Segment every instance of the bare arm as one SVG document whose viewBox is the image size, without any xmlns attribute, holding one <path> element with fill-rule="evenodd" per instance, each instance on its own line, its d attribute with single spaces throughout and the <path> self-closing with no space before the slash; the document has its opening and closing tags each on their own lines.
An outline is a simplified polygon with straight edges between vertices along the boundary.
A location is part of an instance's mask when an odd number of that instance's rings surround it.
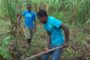
<svg viewBox="0 0 90 60">
<path fill-rule="evenodd" d="M 68 43 L 69 37 L 69 30 L 66 26 L 62 24 L 60 27 L 64 32 L 65 38 L 65 43 Z"/>
<path fill-rule="evenodd" d="M 17 22 L 19 26 L 21 23 L 22 15 L 17 15 Z"/>
<path fill-rule="evenodd" d="M 35 24 L 34 32 L 36 32 L 36 21 L 37 17 L 35 12 L 33 16 L 34 16 L 34 26 Z"/>
<path fill-rule="evenodd" d="M 34 32 L 36 32 L 36 20 L 34 20 L 34 26 L 35 24 Z"/>
</svg>

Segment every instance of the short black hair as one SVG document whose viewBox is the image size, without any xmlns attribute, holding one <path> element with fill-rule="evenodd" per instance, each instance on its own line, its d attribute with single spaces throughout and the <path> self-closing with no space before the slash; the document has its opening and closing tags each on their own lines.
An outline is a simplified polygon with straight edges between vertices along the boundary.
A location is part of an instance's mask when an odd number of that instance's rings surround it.
<svg viewBox="0 0 90 60">
<path fill-rule="evenodd" d="M 39 10 L 39 12 L 37 14 L 38 17 L 41 17 L 46 16 L 47 18 L 48 15 L 46 11 L 44 10 Z"/>
</svg>

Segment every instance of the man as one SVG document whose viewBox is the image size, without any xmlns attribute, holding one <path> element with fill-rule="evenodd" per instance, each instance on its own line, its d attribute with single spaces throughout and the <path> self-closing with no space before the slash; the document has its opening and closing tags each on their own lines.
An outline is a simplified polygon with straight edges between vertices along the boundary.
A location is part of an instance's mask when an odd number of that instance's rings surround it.
<svg viewBox="0 0 90 60">
<path fill-rule="evenodd" d="M 49 48 L 50 49 L 61 46 L 66 47 L 67 47 L 69 36 L 69 31 L 67 27 L 59 20 L 51 16 L 48 16 L 45 10 L 40 10 L 37 14 L 38 17 L 41 23 L 43 23 L 45 29 L 49 35 L 50 37 L 50 41 L 48 43 L 48 48 L 45 48 L 46 52 Z M 46 54 L 42 56 L 42 60 L 48 60 L 50 54 L 51 56 L 51 60 L 59 60 L 59 56 L 60 58 L 62 53 L 62 47 L 61 49 L 57 49 L 54 51 Z"/>
<path fill-rule="evenodd" d="M 24 23 L 25 31 L 25 36 L 27 40 L 28 44 L 29 45 L 30 45 L 33 35 L 33 29 L 36 33 L 36 15 L 32 10 L 31 12 L 31 8 L 32 8 L 30 4 L 27 5 L 27 10 L 23 11 L 22 15 L 17 18 L 18 20 L 19 25 L 21 22 L 20 21 L 23 15 L 24 19 Z"/>
</svg>

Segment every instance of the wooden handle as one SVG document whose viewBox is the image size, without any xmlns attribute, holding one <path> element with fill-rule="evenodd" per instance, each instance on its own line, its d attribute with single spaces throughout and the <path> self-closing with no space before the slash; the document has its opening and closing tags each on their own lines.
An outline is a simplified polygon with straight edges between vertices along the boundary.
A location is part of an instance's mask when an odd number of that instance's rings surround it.
<svg viewBox="0 0 90 60">
<path fill-rule="evenodd" d="M 60 46 L 55 48 L 54 48 L 47 51 L 43 51 L 43 52 L 37 54 L 25 59 L 23 60 L 31 60 L 31 59 L 36 57 L 47 53 L 50 52 L 54 51 L 54 50 L 62 48 L 62 46 Z"/>
</svg>

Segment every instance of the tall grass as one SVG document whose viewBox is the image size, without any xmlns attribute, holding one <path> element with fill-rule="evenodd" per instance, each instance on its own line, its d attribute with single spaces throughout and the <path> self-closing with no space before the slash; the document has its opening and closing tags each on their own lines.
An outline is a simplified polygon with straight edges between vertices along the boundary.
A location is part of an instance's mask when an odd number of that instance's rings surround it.
<svg viewBox="0 0 90 60">
<path fill-rule="evenodd" d="M 48 8 L 49 6 L 49 12 L 48 10 L 49 15 L 55 16 L 57 18 L 61 20 L 66 23 L 66 24 L 70 29 L 70 34 L 73 36 L 70 36 L 70 46 L 65 53 L 67 57 L 67 54 L 69 58 L 70 56 L 70 58 L 74 56 L 74 55 L 76 52 L 77 57 L 79 53 L 77 53 L 81 50 L 77 51 L 75 51 L 75 53 L 74 54 L 74 49 L 71 48 L 71 45 L 75 46 L 73 45 L 76 44 L 80 44 L 78 47 L 80 46 L 81 47 L 83 46 L 86 38 L 83 38 L 88 36 L 84 35 L 82 34 L 84 34 L 81 29 L 76 25 L 82 25 L 82 26 L 86 23 L 88 23 L 89 25 L 90 19 L 90 6 L 89 8 L 90 4 L 90 0 L 0 0 L 2 3 L 0 3 L 0 7 L 3 9 L 1 9 L 1 13 L 2 13 L 4 14 L 0 14 L 1 15 L 8 16 L 10 21 L 11 21 L 10 31 L 13 32 L 13 30 L 17 25 L 16 19 L 16 15 L 17 13 L 21 14 L 22 13 L 22 9 L 23 11 L 26 7 L 26 4 L 32 4 L 34 11 L 36 7 L 37 10 L 41 5 L 43 3 L 47 4 Z M 41 30 L 38 30 L 38 33 L 35 34 L 38 36 L 34 36 L 34 39 L 32 45 L 33 45 L 32 50 L 30 50 L 30 54 L 31 53 L 38 49 L 35 49 L 34 51 L 34 48 L 33 47 L 37 48 L 35 47 L 39 46 L 40 47 L 38 50 L 41 49 L 42 51 L 42 47 L 41 44 L 39 44 L 43 39 L 39 36 L 41 34 Z M 36 39 L 38 42 L 37 42 L 38 44 L 36 44 Z M 42 45 L 44 45 L 43 42 L 42 43 Z M 38 29 L 40 29 L 39 27 Z M 71 23 L 73 24 L 70 24 Z M 43 33 L 43 30 L 42 31 Z"/>
<path fill-rule="evenodd" d="M 90 16 L 90 9 L 89 4 L 90 6 L 90 0 L 37 0 L 39 1 L 33 0 L 17 0 L 19 1 L 13 0 L 2 0 L 0 1 L 4 3 L 1 3 L 2 7 L 3 7 L 3 11 L 2 12 L 6 11 L 5 12 L 4 14 L 9 15 L 7 16 L 11 16 L 9 17 L 13 19 L 14 22 L 16 20 L 16 16 L 15 18 L 16 13 L 21 13 L 22 9 L 26 7 L 25 5 L 29 3 L 32 4 L 33 8 L 36 9 L 34 8 L 39 8 L 39 7 L 42 3 L 46 3 L 49 7 L 49 14 L 53 14 L 51 15 L 55 14 L 59 14 L 57 15 L 62 16 L 63 14 L 64 17 L 60 19 L 63 20 L 63 18 L 65 22 L 66 21 L 68 20 L 68 23 L 72 22 L 71 23 L 73 22 L 77 24 L 79 23 L 83 23 L 84 25 L 85 21 L 86 23 Z"/>
<path fill-rule="evenodd" d="M 49 7 L 49 11 L 50 9 L 49 13 L 57 13 L 58 14 L 63 13 L 64 16 L 65 14 L 66 19 L 64 20 L 67 20 L 68 19 L 70 23 L 71 22 L 75 22 L 76 24 L 79 23 L 85 23 L 88 19 L 89 15 L 90 16 L 89 12 L 90 14 L 90 9 L 89 4 L 90 6 L 90 0 L 39 0 L 37 1 L 33 0 L 31 1 L 33 6 L 35 2 L 38 6 L 40 3 L 47 3 Z M 67 17 L 68 17 L 69 18 L 67 18 Z"/>
</svg>

